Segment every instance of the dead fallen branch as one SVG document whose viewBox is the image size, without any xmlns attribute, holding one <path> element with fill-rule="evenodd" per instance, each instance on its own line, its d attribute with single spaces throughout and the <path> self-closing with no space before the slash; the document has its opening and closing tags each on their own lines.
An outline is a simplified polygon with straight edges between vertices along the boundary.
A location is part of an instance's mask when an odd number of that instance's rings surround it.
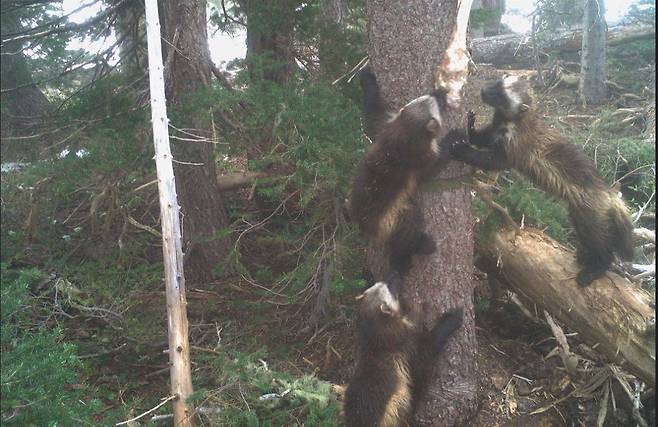
<svg viewBox="0 0 658 427">
<path fill-rule="evenodd" d="M 257 179 L 270 177 L 268 174 L 261 172 L 246 171 L 228 175 L 222 175 L 218 176 L 218 184 L 219 190 L 223 192 L 228 191 L 232 191 L 251 186 Z"/>
<path fill-rule="evenodd" d="M 115 424 L 115 426 L 128 425 L 142 418 L 155 411 L 168 402 L 175 399 L 180 397 L 177 395 L 172 395 L 162 400 L 159 404 L 145 412 L 135 417 L 125 421 L 121 422 Z"/>
<path fill-rule="evenodd" d="M 627 280 L 611 272 L 584 289 L 579 287 L 574 280 L 579 269 L 573 253 L 539 231 L 525 229 L 514 240 L 514 231 L 502 230 L 495 233 L 485 242 L 480 243 L 477 250 L 481 260 L 481 268 L 517 293 L 526 306 L 538 313 L 545 310 L 570 329 L 578 332 L 579 336 L 589 345 L 596 348 L 609 361 L 621 364 L 648 384 L 655 384 L 655 347 L 647 332 L 647 326 L 655 315 L 650 305 L 651 298 L 649 294 Z"/>
</svg>

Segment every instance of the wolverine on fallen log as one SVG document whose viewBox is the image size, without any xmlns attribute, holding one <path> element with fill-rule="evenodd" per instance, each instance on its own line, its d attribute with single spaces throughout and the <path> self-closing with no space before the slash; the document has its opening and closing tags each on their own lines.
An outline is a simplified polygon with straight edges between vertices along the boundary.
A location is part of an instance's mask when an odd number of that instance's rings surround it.
<svg viewBox="0 0 658 427">
<path fill-rule="evenodd" d="M 495 108 L 492 123 L 480 129 L 474 129 L 474 114 L 469 112 L 469 143 L 457 143 L 452 146 L 452 157 L 485 170 L 498 170 L 514 168 L 530 179 L 534 184 L 548 193 L 563 200 L 568 204 L 570 216 L 578 238 L 577 258 L 582 268 L 575 280 L 582 287 L 603 276 L 613 262 L 615 252 L 624 260 L 632 260 L 634 251 L 633 240 L 633 228 L 627 208 L 622 199 L 605 182 L 600 176 L 593 161 L 577 146 L 565 140 L 557 130 L 547 125 L 542 119 L 534 104 L 529 84 L 525 79 L 514 76 L 507 76 L 481 90 L 482 101 Z"/>
</svg>

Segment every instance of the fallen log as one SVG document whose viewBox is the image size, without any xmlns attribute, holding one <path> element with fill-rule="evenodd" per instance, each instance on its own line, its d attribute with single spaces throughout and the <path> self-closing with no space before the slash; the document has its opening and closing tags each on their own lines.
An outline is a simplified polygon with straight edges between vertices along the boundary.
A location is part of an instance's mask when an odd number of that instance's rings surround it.
<svg viewBox="0 0 658 427">
<path fill-rule="evenodd" d="M 496 232 L 488 239 L 478 244 L 477 251 L 480 258 L 479 266 L 515 292 L 531 311 L 541 313 L 544 309 L 574 332 L 590 346 L 594 346 L 607 360 L 621 365 L 651 386 L 655 385 L 655 339 L 646 332 L 656 312 L 650 307 L 651 298 L 648 293 L 617 274 L 610 272 L 586 288 L 580 288 L 574 280 L 579 269 L 573 253 L 539 231 L 525 228 L 515 237 L 514 231 L 504 230 Z"/>
<path fill-rule="evenodd" d="M 476 64 L 487 63 L 497 66 L 516 64 L 529 66 L 534 65 L 532 47 L 532 40 L 530 35 L 517 34 L 507 34 L 491 37 L 474 38 L 471 42 L 471 57 Z M 562 53 L 577 52 L 582 48 L 582 29 L 558 31 L 550 40 L 537 40 L 537 47 L 541 52 L 558 51 Z M 636 26 L 616 26 L 608 29 L 607 38 L 608 46 L 615 46 L 638 40 L 655 38 L 655 28 L 651 26 Z"/>
<path fill-rule="evenodd" d="M 247 171 L 245 172 L 240 172 L 232 174 L 222 175 L 218 175 L 218 187 L 221 192 L 233 191 L 253 185 L 257 179 L 260 179 L 272 177 L 272 175 L 262 172 L 257 172 Z"/>
</svg>

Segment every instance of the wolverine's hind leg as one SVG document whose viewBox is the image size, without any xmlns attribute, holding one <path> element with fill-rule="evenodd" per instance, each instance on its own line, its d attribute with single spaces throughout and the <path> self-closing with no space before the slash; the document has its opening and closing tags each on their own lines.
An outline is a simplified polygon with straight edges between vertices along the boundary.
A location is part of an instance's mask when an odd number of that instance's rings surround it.
<svg viewBox="0 0 658 427">
<path fill-rule="evenodd" d="M 413 255 L 418 254 L 431 254 L 436 250 L 436 246 L 431 236 L 423 232 L 413 231 L 404 232 L 400 230 L 398 238 L 393 238 L 389 244 L 389 253 L 390 265 L 392 269 L 398 272 L 402 275 L 406 274 L 411 268 Z"/>
<path fill-rule="evenodd" d="M 424 332 L 418 344 L 419 345 L 415 363 L 414 381 L 417 395 L 423 395 L 427 384 L 427 380 L 431 375 L 432 370 L 436 363 L 437 358 L 446 345 L 449 338 L 462 324 L 463 320 L 463 308 L 459 307 L 451 310 L 443 314 L 441 318 L 436 322 L 433 328 Z"/>
<path fill-rule="evenodd" d="M 613 251 L 608 241 L 608 230 L 606 224 L 599 215 L 592 211 L 583 212 L 575 209 L 570 209 L 570 215 L 578 238 L 577 255 L 577 261 L 582 267 L 576 278 L 577 284 L 582 287 L 588 286 L 593 281 L 603 276 L 611 265 L 614 259 Z"/>
<path fill-rule="evenodd" d="M 411 207 L 399 218 L 396 226 L 387 243 L 391 269 L 398 271 L 402 275 L 406 274 L 411 268 L 413 255 L 418 254 L 431 254 L 437 249 L 433 238 L 423 231 L 423 220 L 421 211 L 413 201 Z"/>
</svg>

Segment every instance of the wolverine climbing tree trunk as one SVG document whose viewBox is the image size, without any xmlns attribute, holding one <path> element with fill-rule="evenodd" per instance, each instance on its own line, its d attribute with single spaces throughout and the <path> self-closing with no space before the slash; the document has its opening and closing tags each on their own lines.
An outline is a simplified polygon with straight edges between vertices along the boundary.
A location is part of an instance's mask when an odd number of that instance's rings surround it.
<svg viewBox="0 0 658 427">
<path fill-rule="evenodd" d="M 213 144 L 204 141 L 190 142 L 191 134 L 185 134 L 186 141 L 179 141 L 174 147 L 174 156 L 177 161 L 176 175 L 183 216 L 183 239 L 185 246 L 186 276 L 196 282 L 211 280 L 211 272 L 214 266 L 223 261 L 228 252 L 229 246 L 224 230 L 228 225 L 228 218 L 218 186 Z M 213 75 L 207 37 L 206 2 L 197 0 L 163 1 L 164 35 L 166 52 L 165 75 L 168 93 L 166 98 L 174 106 L 185 97 L 193 94 L 210 83 Z M 210 139 L 213 134 L 210 117 L 211 111 L 206 113 L 188 117 L 178 127 L 192 129 L 192 135 L 199 135 Z"/>
<path fill-rule="evenodd" d="M 469 191 L 459 184 L 459 177 L 467 173 L 464 165 L 452 163 L 431 186 L 434 190 L 424 191 L 420 196 L 426 230 L 437 242 L 437 250 L 433 255 L 416 257 L 412 270 L 404 279 L 403 299 L 428 327 L 442 314 L 451 307 L 464 306 L 464 325 L 451 339 L 437 366 L 427 394 L 420 403 L 415 417 L 419 425 L 430 426 L 464 425 L 475 409 L 478 384 L 476 372 L 476 344 L 472 298 L 473 245 L 473 221 L 470 211 L 471 197 Z M 450 89 L 451 112 L 443 120 L 444 131 L 465 125 L 461 89 L 466 79 L 468 61 L 465 48 L 465 33 L 471 2 L 467 0 L 439 0 L 430 2 L 421 0 L 367 0 L 367 9 L 370 64 L 378 79 L 385 99 L 391 107 L 398 108 L 410 100 L 431 90 L 439 78 Z M 374 272 L 379 270 L 375 264 L 382 264 L 375 253 L 372 263 Z"/>
</svg>

